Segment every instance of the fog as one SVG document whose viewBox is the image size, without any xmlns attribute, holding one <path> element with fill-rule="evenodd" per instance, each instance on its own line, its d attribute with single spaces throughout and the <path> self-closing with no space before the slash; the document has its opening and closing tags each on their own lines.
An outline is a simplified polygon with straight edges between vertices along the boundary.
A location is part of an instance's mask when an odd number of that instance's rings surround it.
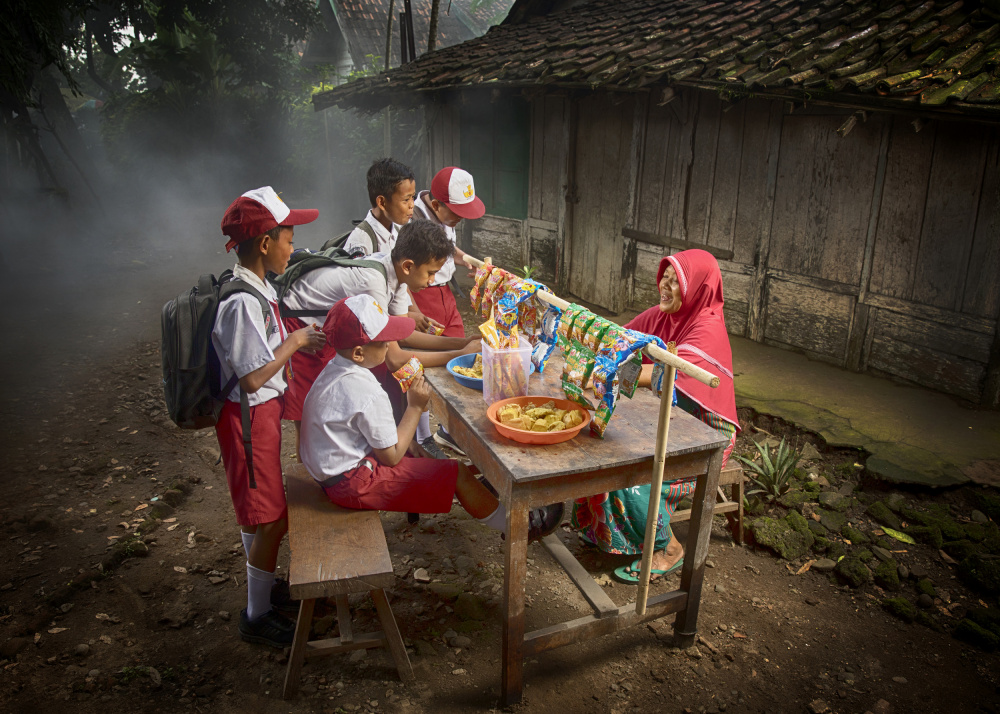
<svg viewBox="0 0 1000 714">
<path fill-rule="evenodd" d="M 45 382 L 54 372 L 91 374 L 99 360 L 120 353 L 139 341 L 159 340 L 162 304 L 196 283 L 200 273 L 219 273 L 235 264 L 235 253 L 226 254 L 219 222 L 227 206 L 245 190 L 271 184 L 291 208 L 319 208 L 319 220 L 296 229 L 296 247 L 317 248 L 329 238 L 346 231 L 369 210 L 364 176 L 372 161 L 383 156 L 382 123 L 333 108 L 307 117 L 307 131 L 260 138 L 260 142 L 279 142 L 288 155 L 286 162 L 263 161 L 261 144 L 232 149 L 149 154 L 133 167 L 114 166 L 104 155 L 99 141 L 89 143 L 87 185 L 70 166 L 60 166 L 67 179 L 68 196 L 39 190 L 37 175 L 7 164 L 5 197 L 0 201 L 0 298 L 4 304 L 0 325 L 6 338 L 0 342 L 0 364 L 5 414 L 12 415 L 11 400 L 29 398 L 58 400 L 58 394 L 49 394 Z M 393 140 L 401 149 L 411 142 L 402 124 Z M 398 159 L 422 165 L 411 158 L 395 154 Z M 287 165 L 294 156 L 297 161 L 292 171 Z"/>
</svg>

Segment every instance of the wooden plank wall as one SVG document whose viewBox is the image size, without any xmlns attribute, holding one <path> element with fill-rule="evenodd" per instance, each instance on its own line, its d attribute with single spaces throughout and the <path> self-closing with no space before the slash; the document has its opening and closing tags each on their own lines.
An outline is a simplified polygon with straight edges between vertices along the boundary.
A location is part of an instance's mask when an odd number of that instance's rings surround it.
<svg viewBox="0 0 1000 714">
<path fill-rule="evenodd" d="M 1000 401 L 1000 340 L 997 329 L 1000 295 L 1000 129 L 960 122 L 933 121 L 917 133 L 906 118 L 871 114 L 843 139 L 836 133 L 850 112 L 826 108 L 794 109 L 778 101 L 748 100 L 730 107 L 710 93 L 689 91 L 665 106 L 649 106 L 633 228 L 665 237 L 734 251 L 732 261 L 721 261 L 729 332 L 801 351 L 814 358 L 855 369 L 879 372 L 994 406 Z M 638 310 L 656 302 L 655 271 L 666 248 L 639 242 L 632 307 Z"/>
</svg>

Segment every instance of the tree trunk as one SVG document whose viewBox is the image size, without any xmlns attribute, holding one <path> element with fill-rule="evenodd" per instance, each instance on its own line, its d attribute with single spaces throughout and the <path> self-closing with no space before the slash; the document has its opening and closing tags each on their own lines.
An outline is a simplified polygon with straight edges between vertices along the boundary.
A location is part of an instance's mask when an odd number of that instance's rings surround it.
<svg viewBox="0 0 1000 714">
<path fill-rule="evenodd" d="M 434 51 L 436 47 L 436 42 L 438 31 L 438 17 L 440 5 L 440 0 L 432 0 L 431 13 L 429 23 L 429 31 L 427 47 L 427 52 L 429 53 Z"/>
</svg>

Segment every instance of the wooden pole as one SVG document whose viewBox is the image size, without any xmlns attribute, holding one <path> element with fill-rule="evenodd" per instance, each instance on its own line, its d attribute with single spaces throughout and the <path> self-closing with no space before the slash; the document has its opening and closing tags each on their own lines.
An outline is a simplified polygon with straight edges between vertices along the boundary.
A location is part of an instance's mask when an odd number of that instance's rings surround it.
<svg viewBox="0 0 1000 714">
<path fill-rule="evenodd" d="M 707 371 L 657 346 L 650 344 L 643 350 L 650 358 L 663 363 L 672 368 L 696 379 L 701 382 L 714 388 L 719 386 L 719 378 Z M 570 303 L 548 291 L 538 290 L 537 298 L 562 310 L 569 308 Z M 485 263 L 467 253 L 464 258 L 466 262 L 477 267 L 482 267 Z"/>
<path fill-rule="evenodd" d="M 645 615 L 649 581 L 651 570 L 651 563 L 655 547 L 655 536 L 662 490 L 664 461 L 668 440 L 674 381 L 676 376 L 676 370 L 671 364 L 667 370 L 662 389 L 651 483 L 639 582 L 636 604 L 636 611 L 639 616 Z"/>
</svg>

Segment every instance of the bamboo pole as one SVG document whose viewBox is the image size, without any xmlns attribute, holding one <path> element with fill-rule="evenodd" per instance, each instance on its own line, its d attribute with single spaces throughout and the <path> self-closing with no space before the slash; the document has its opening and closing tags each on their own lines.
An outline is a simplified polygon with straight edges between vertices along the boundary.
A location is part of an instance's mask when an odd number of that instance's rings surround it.
<svg viewBox="0 0 1000 714">
<path fill-rule="evenodd" d="M 656 345 L 650 344 L 643 350 L 650 358 L 663 363 L 713 388 L 719 386 L 719 378 L 711 373 L 672 354 Z M 536 294 L 539 299 L 562 310 L 569 308 L 570 303 L 548 291 L 539 290 Z M 482 267 L 484 262 L 466 253 L 464 260 L 475 267 Z"/>
</svg>

